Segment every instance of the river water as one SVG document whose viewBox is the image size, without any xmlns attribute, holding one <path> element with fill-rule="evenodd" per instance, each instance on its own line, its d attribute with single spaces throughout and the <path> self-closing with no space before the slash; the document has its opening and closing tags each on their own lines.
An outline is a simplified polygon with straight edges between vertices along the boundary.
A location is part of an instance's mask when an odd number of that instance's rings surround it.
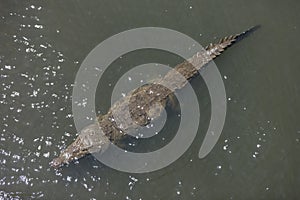
<svg viewBox="0 0 300 200">
<path fill-rule="evenodd" d="M 219 1 L 197 0 L 179 1 L 121 1 L 117 0 L 107 1 L 10 1 L 0 0 L 0 120 L 0 199 L 144 199 L 298 199 L 300 183 L 300 127 L 299 123 L 300 99 L 300 55 L 299 39 L 300 31 L 300 3 L 296 0 L 281 1 L 277 0 L 250 1 L 242 0 Z M 184 33 L 204 45 L 230 34 L 238 33 L 256 24 L 260 24 L 261 28 L 247 39 L 232 47 L 215 61 L 222 76 L 225 85 L 227 98 L 227 111 L 225 125 L 219 140 L 209 155 L 202 159 L 198 159 L 198 152 L 209 124 L 211 104 L 207 87 L 201 77 L 197 77 L 191 83 L 197 95 L 201 112 L 200 124 L 196 138 L 187 151 L 177 161 L 162 169 L 154 172 L 138 174 L 121 172 L 104 165 L 91 156 L 86 157 L 59 170 L 55 170 L 49 167 L 49 162 L 64 148 L 74 140 L 76 131 L 73 120 L 72 109 L 72 91 L 75 78 L 80 65 L 89 52 L 98 44 L 114 34 L 134 28 L 143 27 L 164 27 Z M 177 56 L 152 50 L 144 50 L 128 54 L 111 65 L 96 95 L 96 105 L 99 112 L 105 112 L 109 108 L 112 86 L 122 74 L 139 64 L 153 62 L 163 63 L 172 66 L 181 61 Z M 174 124 L 179 120 L 171 117 L 169 124 L 164 130 L 166 136 L 173 137 Z M 154 138 L 139 147 L 145 150 L 161 143 Z"/>
</svg>

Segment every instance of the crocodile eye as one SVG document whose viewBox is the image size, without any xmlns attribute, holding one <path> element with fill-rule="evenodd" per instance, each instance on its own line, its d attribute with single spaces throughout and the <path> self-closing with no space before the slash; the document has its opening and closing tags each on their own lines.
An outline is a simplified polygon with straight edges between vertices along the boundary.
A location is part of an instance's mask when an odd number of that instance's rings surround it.
<svg viewBox="0 0 300 200">
<path fill-rule="evenodd" d="M 70 153 L 67 153 L 67 152 L 63 154 L 63 156 L 65 159 L 69 159 L 71 157 L 71 154 Z M 73 152 L 76 152 L 76 151 L 73 151 Z M 78 150 L 77 150 L 78 151 Z"/>
</svg>

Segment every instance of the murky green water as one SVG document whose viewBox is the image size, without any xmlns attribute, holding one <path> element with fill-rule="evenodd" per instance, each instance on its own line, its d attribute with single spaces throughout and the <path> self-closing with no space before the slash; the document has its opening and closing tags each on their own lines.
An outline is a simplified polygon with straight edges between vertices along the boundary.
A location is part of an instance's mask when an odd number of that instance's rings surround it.
<svg viewBox="0 0 300 200">
<path fill-rule="evenodd" d="M 276 199 L 298 199 L 300 183 L 300 127 L 299 123 L 300 99 L 299 34 L 300 2 L 295 0 L 281 1 L 237 1 L 178 1 L 66 1 L 62 2 L 36 1 L 26 2 L 0 0 L 0 73 L 1 77 L 0 96 L 0 171 L 0 199 L 32 199 L 36 198 L 49 199 L 62 198 L 87 199 Z M 192 84 L 198 96 L 201 112 L 201 119 L 198 134 L 193 144 L 183 156 L 169 166 L 161 170 L 145 174 L 130 174 L 117 171 L 109 168 L 89 156 L 58 171 L 51 169 L 48 164 L 57 153 L 74 139 L 76 130 L 73 123 L 71 103 L 72 85 L 81 62 L 92 49 L 103 40 L 119 32 L 138 27 L 152 26 L 170 28 L 188 35 L 204 45 L 218 38 L 241 31 L 255 24 L 261 24 L 262 28 L 250 37 L 230 49 L 215 61 L 224 79 L 228 101 L 228 110 L 224 129 L 218 142 L 211 153 L 203 159 L 198 158 L 198 152 L 208 126 L 210 115 L 210 101 L 207 89 L 202 78 L 193 79 Z M 150 62 L 158 62 L 173 65 L 179 61 L 170 56 L 161 55 L 158 51 L 145 51 L 136 56 L 132 55 L 112 65 L 97 95 L 97 106 L 102 113 L 108 109 L 110 101 L 111 86 L 121 74 L 138 64 Z"/>
</svg>

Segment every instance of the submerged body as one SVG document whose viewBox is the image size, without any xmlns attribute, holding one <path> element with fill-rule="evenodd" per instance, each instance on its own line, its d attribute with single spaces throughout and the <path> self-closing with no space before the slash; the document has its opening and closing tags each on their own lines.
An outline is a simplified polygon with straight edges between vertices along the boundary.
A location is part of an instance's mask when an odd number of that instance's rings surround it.
<svg viewBox="0 0 300 200">
<path fill-rule="evenodd" d="M 164 77 L 146 85 L 140 87 L 134 90 L 114 104 L 109 110 L 107 114 L 98 117 L 95 123 L 88 126 L 83 129 L 78 136 L 75 141 L 71 144 L 61 153 L 59 157 L 54 159 L 50 164 L 54 167 L 58 167 L 73 160 L 78 159 L 90 153 L 105 151 L 110 143 L 117 143 L 125 137 L 127 133 L 133 131 L 140 126 L 145 126 L 150 123 L 150 121 L 160 116 L 169 98 L 173 95 L 174 91 L 183 88 L 189 80 L 199 74 L 199 70 L 208 63 L 223 52 L 229 46 L 257 28 L 258 27 L 254 27 L 242 33 L 223 38 L 218 43 L 209 45 L 204 49 L 189 59 L 178 65 L 174 69 L 169 71 Z M 154 106 L 159 103 L 163 106 Z"/>
</svg>

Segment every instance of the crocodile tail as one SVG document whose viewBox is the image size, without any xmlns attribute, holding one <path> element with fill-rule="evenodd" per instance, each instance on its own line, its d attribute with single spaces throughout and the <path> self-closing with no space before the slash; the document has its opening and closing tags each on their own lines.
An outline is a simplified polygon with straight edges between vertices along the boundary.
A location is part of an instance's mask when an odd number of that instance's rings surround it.
<svg viewBox="0 0 300 200">
<path fill-rule="evenodd" d="M 227 48 L 233 44 L 243 39 L 256 30 L 261 26 L 259 25 L 252 27 L 249 29 L 241 33 L 234 35 L 232 35 L 222 38 L 218 43 L 214 44 L 210 43 L 205 49 L 209 54 L 211 58 L 212 59 L 213 59 L 219 55 Z"/>
</svg>

